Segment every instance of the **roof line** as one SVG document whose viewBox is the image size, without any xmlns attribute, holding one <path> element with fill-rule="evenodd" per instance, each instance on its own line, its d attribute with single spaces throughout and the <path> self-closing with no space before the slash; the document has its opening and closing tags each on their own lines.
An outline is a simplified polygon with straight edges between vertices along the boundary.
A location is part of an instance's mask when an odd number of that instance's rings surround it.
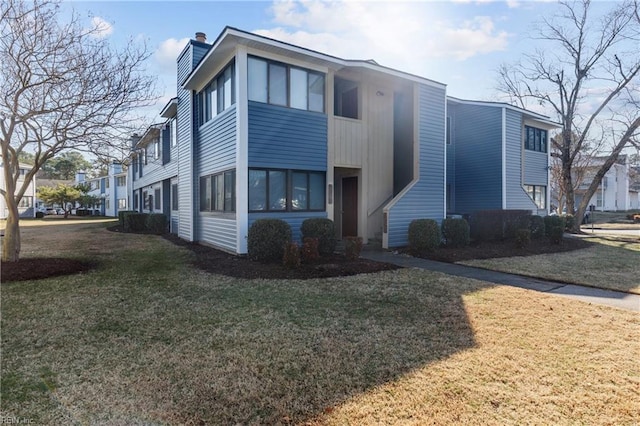
<svg viewBox="0 0 640 426">
<path fill-rule="evenodd" d="M 470 100 L 457 98 L 452 96 L 447 96 L 447 100 L 451 100 L 451 101 L 464 104 L 490 106 L 510 109 L 516 111 L 530 115 L 539 119 L 555 125 L 561 126 L 561 123 L 553 121 L 550 117 L 513 105 L 504 102 L 488 101 Z"/>
</svg>

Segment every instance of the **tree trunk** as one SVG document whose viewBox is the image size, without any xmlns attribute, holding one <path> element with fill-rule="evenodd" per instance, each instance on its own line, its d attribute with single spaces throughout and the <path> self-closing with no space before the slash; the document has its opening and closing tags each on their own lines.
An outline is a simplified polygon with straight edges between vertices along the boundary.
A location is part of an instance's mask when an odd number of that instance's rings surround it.
<svg viewBox="0 0 640 426">
<path fill-rule="evenodd" d="M 9 211 L 6 223 L 5 235 L 4 235 L 2 243 L 2 261 L 9 262 L 15 262 L 19 260 L 20 246 L 19 211 L 18 213 L 17 203 L 13 202 L 8 202 L 7 207 Z"/>
</svg>

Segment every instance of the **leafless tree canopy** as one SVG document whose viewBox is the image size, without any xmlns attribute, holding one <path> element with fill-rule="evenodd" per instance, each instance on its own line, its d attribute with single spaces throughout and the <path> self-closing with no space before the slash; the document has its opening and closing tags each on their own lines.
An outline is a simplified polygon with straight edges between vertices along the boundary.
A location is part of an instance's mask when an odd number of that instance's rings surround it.
<svg viewBox="0 0 640 426">
<path fill-rule="evenodd" d="M 601 16 L 594 16 L 591 0 L 560 1 L 557 14 L 551 18 L 543 18 L 536 36 L 540 46 L 535 52 L 525 55 L 521 62 L 501 66 L 498 71 L 500 76 L 499 88 L 513 103 L 525 108 L 535 104 L 541 105 L 562 124 L 561 137 L 555 138 L 552 147 L 561 164 L 560 183 L 566 196 L 567 210 L 582 216 L 588 202 L 605 174 L 625 147 L 634 143 L 640 125 L 639 108 L 640 53 L 638 48 L 640 40 L 640 21 L 637 0 L 630 0 L 611 4 L 609 12 Z M 579 206 L 575 209 L 573 166 L 577 159 L 584 160 L 584 156 L 589 154 L 589 146 L 597 148 L 603 138 L 608 141 L 607 150 L 610 157 L 594 177 Z"/>
<path fill-rule="evenodd" d="M 6 187 L 1 193 L 7 201 L 10 217 L 18 212 L 15 205 L 21 198 L 33 176 L 47 160 L 63 150 L 73 148 L 99 153 L 105 153 L 127 140 L 132 130 L 140 125 L 136 112 L 139 108 L 151 104 L 155 99 L 155 78 L 146 73 L 145 62 L 151 54 L 145 44 L 133 40 L 123 49 L 114 49 L 98 28 L 86 28 L 75 13 L 65 21 L 59 12 L 59 5 L 56 1 L 40 0 L 33 2 L 22 2 L 18 0 L 4 0 L 0 5 L 0 144 L 4 168 Z M 18 181 L 19 170 L 18 158 L 23 150 L 34 153 L 34 166 L 21 185 Z M 16 247 L 7 247 L 6 239 L 2 258 L 16 260 L 19 247 L 19 236 Z M 11 234 L 8 224 L 14 221 L 8 219 L 7 234 Z"/>
</svg>

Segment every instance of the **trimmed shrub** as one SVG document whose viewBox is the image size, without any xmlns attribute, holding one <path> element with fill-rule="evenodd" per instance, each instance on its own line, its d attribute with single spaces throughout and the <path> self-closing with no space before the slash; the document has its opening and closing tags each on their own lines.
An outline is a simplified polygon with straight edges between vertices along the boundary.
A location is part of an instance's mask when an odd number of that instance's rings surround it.
<svg viewBox="0 0 640 426">
<path fill-rule="evenodd" d="M 528 228 L 530 220 L 531 214 L 529 210 L 500 210 L 486 210 L 478 211 L 472 215 L 470 224 L 471 238 L 476 241 L 495 241 L 514 238 L 516 230 Z"/>
<path fill-rule="evenodd" d="M 565 228 L 564 228 L 566 232 L 572 231 L 575 221 L 575 216 L 571 214 L 565 214 L 567 215 L 563 215 L 563 217 L 565 221 Z"/>
<path fill-rule="evenodd" d="M 248 232 L 247 241 L 248 247 L 248 256 L 250 259 L 264 262 L 279 262 L 283 259 L 285 248 L 291 240 L 291 229 L 288 223 L 279 219 L 258 219 L 253 223 Z"/>
<path fill-rule="evenodd" d="M 529 228 L 532 239 L 542 239 L 545 235 L 545 223 L 543 217 L 536 215 L 530 216 L 530 223 Z"/>
<path fill-rule="evenodd" d="M 565 226 L 565 221 L 564 217 L 560 216 L 553 215 L 549 215 L 544 217 L 545 231 L 546 235 L 551 237 L 552 228 L 556 227 L 560 227 L 564 232 Z"/>
<path fill-rule="evenodd" d="M 318 240 L 318 251 L 321 256 L 329 256 L 333 254 L 335 250 L 337 242 L 335 232 L 334 222 L 332 220 L 324 218 L 313 218 L 304 220 L 300 229 L 303 240 L 306 238 L 314 238 Z"/>
<path fill-rule="evenodd" d="M 137 211 L 131 210 L 123 210 L 118 212 L 118 216 L 119 224 L 122 229 L 124 229 L 124 223 L 125 219 L 124 219 L 126 215 L 133 213 L 137 213 Z"/>
<path fill-rule="evenodd" d="M 43 212 L 39 211 L 37 211 L 35 215 L 35 217 L 40 219 L 44 218 L 45 214 Z"/>
<path fill-rule="evenodd" d="M 286 268 L 291 269 L 295 269 L 299 267 L 301 263 L 300 255 L 300 251 L 297 243 L 293 242 L 288 242 L 285 246 L 283 257 L 283 264 Z"/>
<path fill-rule="evenodd" d="M 464 247 L 470 245 L 470 228 L 468 223 L 465 219 L 451 218 L 447 218 L 443 220 L 441 227 L 443 241 L 447 247 Z"/>
<path fill-rule="evenodd" d="M 521 249 L 524 248 L 529 245 L 531 238 L 531 231 L 528 229 L 520 229 L 515 232 L 515 236 L 514 238 L 516 247 Z"/>
<path fill-rule="evenodd" d="M 550 228 L 548 228 L 548 232 L 547 232 L 549 239 L 550 242 L 557 245 L 561 243 L 563 239 L 564 229 L 564 227 L 556 225 L 554 225 Z"/>
<path fill-rule="evenodd" d="M 409 246 L 410 250 L 416 253 L 435 250 L 441 244 L 441 236 L 439 227 L 436 221 L 431 219 L 416 219 L 411 222 L 409 226 L 408 233 Z"/>
<path fill-rule="evenodd" d="M 145 232 L 147 228 L 146 227 L 146 222 L 148 214 L 144 213 L 131 213 L 124 216 L 124 224 L 123 228 L 124 232 L 134 232 L 132 233 L 141 232 Z"/>
<path fill-rule="evenodd" d="M 346 237 L 345 242 L 345 257 L 350 260 L 355 260 L 359 258 L 363 245 L 363 241 L 361 237 L 357 237 L 349 236 L 351 237 Z"/>
<path fill-rule="evenodd" d="M 167 232 L 167 227 L 168 223 L 166 215 L 162 214 L 157 214 L 148 214 L 146 218 L 145 225 L 146 231 L 153 234 L 159 235 L 163 234 Z"/>
<path fill-rule="evenodd" d="M 311 263 L 317 260 L 320 256 L 318 246 L 319 248 L 319 242 L 317 238 L 307 237 L 303 239 L 303 244 L 300 251 L 300 256 L 302 261 L 306 263 Z"/>
</svg>

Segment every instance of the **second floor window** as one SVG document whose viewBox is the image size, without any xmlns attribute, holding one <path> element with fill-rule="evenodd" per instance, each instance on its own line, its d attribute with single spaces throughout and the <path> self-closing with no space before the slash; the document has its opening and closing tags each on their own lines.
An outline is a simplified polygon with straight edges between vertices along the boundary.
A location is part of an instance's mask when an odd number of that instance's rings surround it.
<svg viewBox="0 0 640 426">
<path fill-rule="evenodd" d="M 547 132 L 548 131 L 528 126 L 525 126 L 525 149 L 540 152 L 547 153 Z"/>
<path fill-rule="evenodd" d="M 199 119 L 200 126 L 204 124 L 228 108 L 235 103 L 235 63 L 233 61 L 223 69 L 198 95 Z"/>
<path fill-rule="evenodd" d="M 176 120 L 175 118 L 171 120 L 170 125 L 170 132 L 171 146 L 176 146 L 177 144 L 177 118 Z"/>
<path fill-rule="evenodd" d="M 249 100 L 317 112 L 324 112 L 325 76 L 321 73 L 281 63 L 254 57 L 248 57 L 248 94 Z"/>
<path fill-rule="evenodd" d="M 126 186 L 126 176 L 120 176 L 116 177 L 116 185 L 119 186 Z"/>
</svg>

